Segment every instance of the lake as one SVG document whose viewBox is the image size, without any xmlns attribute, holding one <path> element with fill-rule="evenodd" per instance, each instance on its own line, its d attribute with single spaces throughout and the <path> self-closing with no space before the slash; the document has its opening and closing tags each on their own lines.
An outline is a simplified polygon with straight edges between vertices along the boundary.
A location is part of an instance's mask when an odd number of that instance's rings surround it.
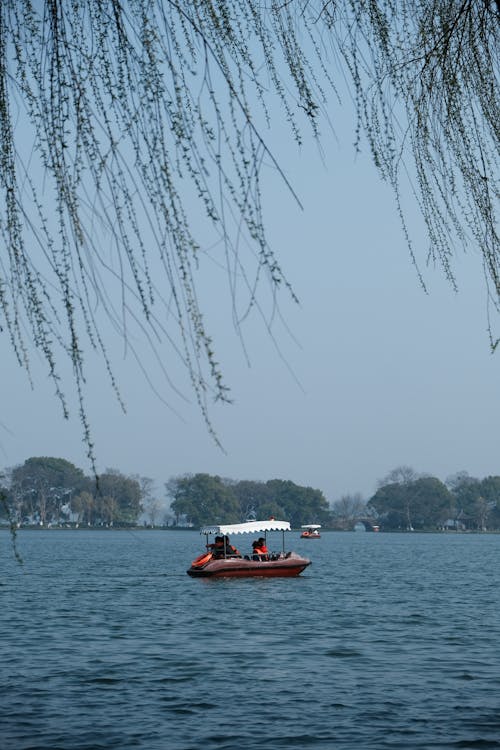
<svg viewBox="0 0 500 750">
<path fill-rule="evenodd" d="M 320 540 L 301 540 L 297 531 L 287 535 L 288 546 L 314 561 L 300 577 L 291 579 L 193 579 L 185 574 L 192 559 L 202 551 L 205 539 L 194 531 L 25 531 L 17 535 L 24 566 L 14 560 L 8 531 L 0 531 L 0 747 L 4 750 L 129 750 L 252 750 L 306 747 L 345 750 L 412 748 L 500 748 L 500 535 L 324 533 Z M 232 538 L 242 552 L 249 552 L 251 538 Z M 270 549 L 279 548 L 282 534 L 270 535 Z"/>
</svg>

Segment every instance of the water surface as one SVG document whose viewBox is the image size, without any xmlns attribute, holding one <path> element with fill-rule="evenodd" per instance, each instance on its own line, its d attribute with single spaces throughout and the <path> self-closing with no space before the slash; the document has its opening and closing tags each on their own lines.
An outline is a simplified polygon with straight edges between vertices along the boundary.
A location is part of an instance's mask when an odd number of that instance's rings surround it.
<svg viewBox="0 0 500 750">
<path fill-rule="evenodd" d="M 400 748 L 500 748 L 500 535 L 324 533 L 320 540 L 301 540 L 297 531 L 288 535 L 290 547 L 312 558 L 313 564 L 297 579 L 191 579 L 185 572 L 191 560 L 202 551 L 204 538 L 194 531 L 20 531 L 17 542 L 25 563 L 21 568 L 14 559 L 8 532 L 0 532 L 0 745 L 3 750 L 98 750 L 107 748 L 157 750 L 251 750 L 310 747 L 340 750 Z M 234 538 L 242 552 L 252 539 Z"/>
</svg>

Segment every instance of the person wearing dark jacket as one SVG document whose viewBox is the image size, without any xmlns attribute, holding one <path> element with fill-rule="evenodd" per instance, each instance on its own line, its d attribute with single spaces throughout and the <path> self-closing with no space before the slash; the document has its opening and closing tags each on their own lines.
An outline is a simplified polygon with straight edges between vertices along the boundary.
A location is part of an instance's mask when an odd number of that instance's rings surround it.
<svg viewBox="0 0 500 750">
<path fill-rule="evenodd" d="M 237 548 L 230 544 L 229 538 L 226 534 L 223 538 L 225 554 L 226 557 L 241 557 L 241 555 Z"/>
</svg>

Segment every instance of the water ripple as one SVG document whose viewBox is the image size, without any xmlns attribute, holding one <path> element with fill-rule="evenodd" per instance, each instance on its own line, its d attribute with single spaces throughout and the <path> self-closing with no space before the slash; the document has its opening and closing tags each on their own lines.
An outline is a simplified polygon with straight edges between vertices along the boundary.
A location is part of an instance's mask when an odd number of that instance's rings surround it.
<svg viewBox="0 0 500 750">
<path fill-rule="evenodd" d="M 248 750 L 305 747 L 333 750 L 500 748 L 500 635 L 499 536 L 439 535 L 325 534 L 313 550 L 295 534 L 293 547 L 313 557 L 313 565 L 298 579 L 191 580 L 184 572 L 199 550 L 200 538 L 196 532 L 19 532 L 19 547 L 26 564 L 21 569 L 12 557 L 7 534 L 0 549 L 1 750 L 166 750 Z"/>
</svg>

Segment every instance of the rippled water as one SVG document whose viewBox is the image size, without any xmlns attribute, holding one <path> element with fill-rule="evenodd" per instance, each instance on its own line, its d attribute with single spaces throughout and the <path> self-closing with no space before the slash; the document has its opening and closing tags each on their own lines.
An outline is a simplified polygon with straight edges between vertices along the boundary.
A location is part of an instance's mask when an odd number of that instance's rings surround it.
<svg viewBox="0 0 500 750">
<path fill-rule="evenodd" d="M 311 557 L 314 563 L 297 579 L 191 579 L 185 572 L 191 560 L 201 551 L 204 540 L 197 532 L 24 531 L 19 534 L 19 548 L 25 562 L 22 568 L 14 560 L 7 531 L 0 533 L 0 745 L 3 750 L 94 750 L 105 748 L 157 750 L 246 750 L 290 748 L 500 748 L 500 535 L 453 535 L 325 533 L 319 541 L 301 540 L 296 532 L 289 535 L 290 547 Z"/>
</svg>

